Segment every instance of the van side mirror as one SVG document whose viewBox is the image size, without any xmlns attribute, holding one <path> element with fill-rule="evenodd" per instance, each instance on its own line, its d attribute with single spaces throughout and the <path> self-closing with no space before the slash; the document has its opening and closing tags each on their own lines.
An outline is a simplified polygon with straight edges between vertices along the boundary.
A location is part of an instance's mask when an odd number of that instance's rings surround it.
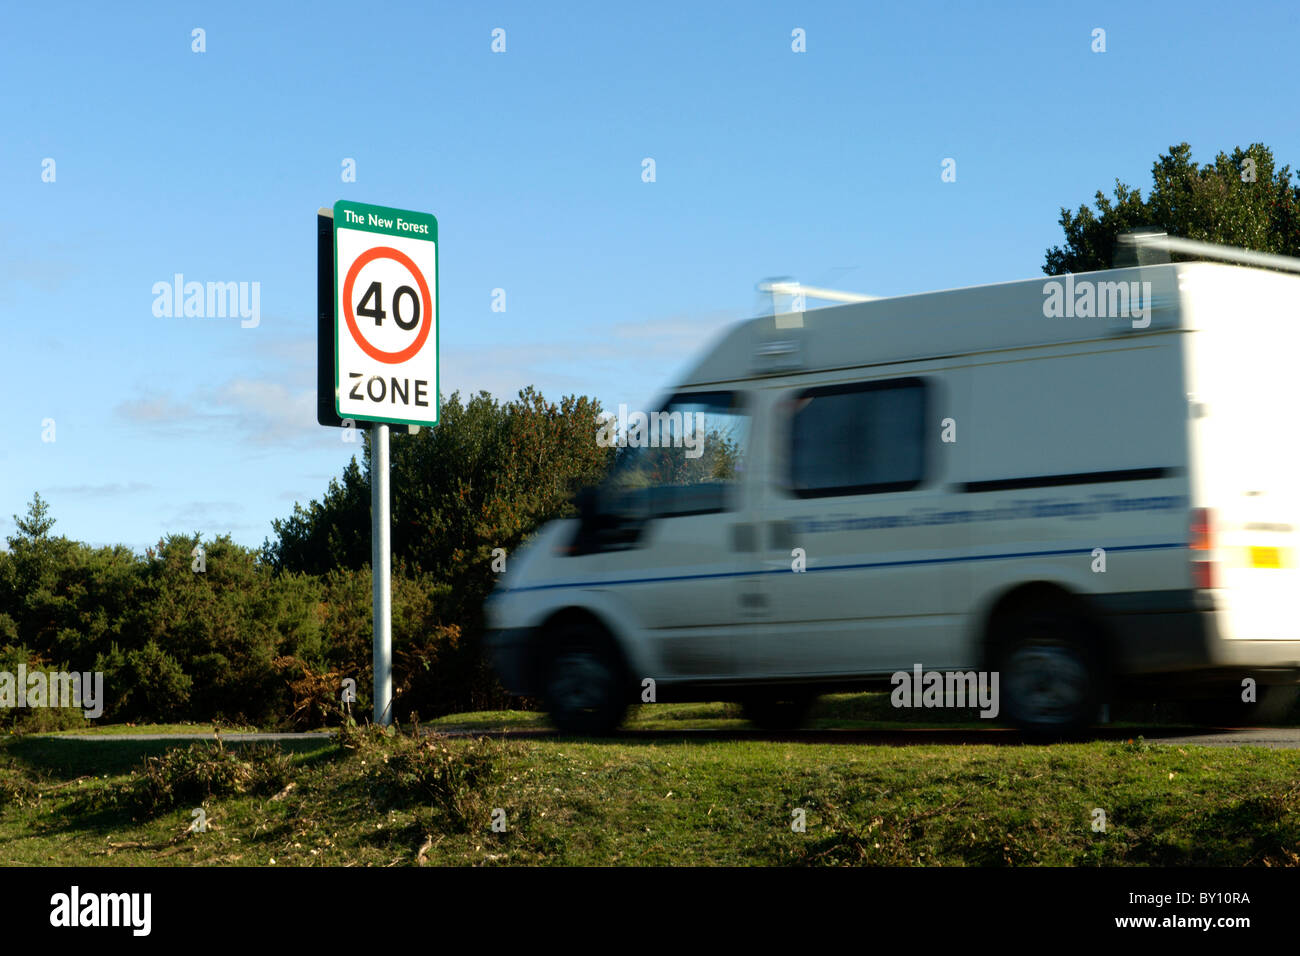
<svg viewBox="0 0 1300 956">
<path fill-rule="evenodd" d="M 626 495 L 616 496 L 613 500 L 599 488 L 584 488 L 576 495 L 574 501 L 578 511 L 578 530 L 571 547 L 574 555 L 634 546 L 650 516 L 644 502 L 638 502 Z"/>
</svg>

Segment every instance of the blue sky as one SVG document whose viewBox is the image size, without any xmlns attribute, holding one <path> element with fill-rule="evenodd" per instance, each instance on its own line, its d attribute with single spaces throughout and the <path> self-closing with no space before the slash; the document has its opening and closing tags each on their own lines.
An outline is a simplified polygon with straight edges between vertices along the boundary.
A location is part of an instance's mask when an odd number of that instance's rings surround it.
<svg viewBox="0 0 1300 956">
<path fill-rule="evenodd" d="M 1062 241 L 1057 218 L 1118 178 L 1145 190 L 1157 154 L 1186 139 L 1197 161 L 1260 140 L 1284 163 L 1300 164 L 1300 130 L 1290 106 L 1299 12 L 1284 3 L 1253 3 L 1247 17 L 1217 3 L 904 4 L 659 2 L 652 4 L 291 4 L 23 5 L 8 10 L 0 42 L 0 176 L 6 184 L 0 245 L 0 350 L 6 371 L 6 441 L 0 444 L 0 538 L 39 489 L 68 537 L 141 549 L 168 532 L 224 533 L 257 546 L 295 502 L 319 496 L 359 447 L 314 422 L 315 210 L 341 198 L 433 213 L 439 220 L 442 389 L 510 396 L 529 383 L 551 398 L 574 392 L 640 408 L 725 324 L 758 311 L 757 280 L 778 275 L 882 296 L 1037 276 L 1046 247 Z M 178 273 L 188 280 L 260 283 L 260 325 L 242 329 L 239 319 L 154 317 L 152 286 Z M 956 159 L 957 182 L 941 182 L 941 162 Z M 357 182 L 341 182 L 343 159 L 356 159 Z M 791 52 L 792 29 L 805 30 L 807 53 Z M 191 52 L 193 28 L 206 30 L 206 53 Z M 506 312 L 491 311 L 492 289 L 506 289 Z M 1095 27 L 1106 29 L 1106 53 L 1090 50 Z M 643 158 L 656 160 L 656 182 L 641 181 Z M 506 53 L 490 51 L 496 27 L 506 30 Z M 55 159 L 55 182 L 42 182 L 44 159 Z M 55 420 L 55 441 L 42 441 L 44 420 Z"/>
</svg>

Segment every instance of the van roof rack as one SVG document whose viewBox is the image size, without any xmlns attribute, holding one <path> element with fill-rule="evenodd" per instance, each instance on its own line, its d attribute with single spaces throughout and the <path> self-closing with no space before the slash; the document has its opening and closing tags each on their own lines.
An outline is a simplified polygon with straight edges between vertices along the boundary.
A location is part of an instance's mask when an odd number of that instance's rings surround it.
<svg viewBox="0 0 1300 956">
<path fill-rule="evenodd" d="M 1256 267 L 1294 272 L 1300 272 L 1300 259 L 1294 257 L 1260 252 L 1237 247 L 1170 236 L 1163 233 L 1133 232 L 1119 235 L 1116 239 L 1120 245 L 1137 249 L 1148 248 L 1169 252 L 1239 263 Z"/>
<path fill-rule="evenodd" d="M 804 297 L 844 303 L 859 303 L 879 300 L 881 297 L 805 285 L 793 280 L 766 280 L 757 284 L 758 291 L 772 294 L 773 300 L 774 312 L 779 311 L 775 308 L 777 296 Z"/>
</svg>

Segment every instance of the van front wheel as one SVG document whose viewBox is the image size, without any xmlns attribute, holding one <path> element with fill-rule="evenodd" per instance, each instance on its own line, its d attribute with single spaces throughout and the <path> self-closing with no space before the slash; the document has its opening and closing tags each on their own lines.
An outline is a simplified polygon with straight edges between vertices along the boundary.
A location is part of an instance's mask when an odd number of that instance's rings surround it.
<svg viewBox="0 0 1300 956">
<path fill-rule="evenodd" d="M 572 624 L 557 636 L 546 670 L 542 694 L 553 722 L 562 733 L 578 735 L 599 736 L 612 734 L 623 721 L 627 707 L 621 666 L 608 638 L 596 628 Z"/>
<path fill-rule="evenodd" d="M 1083 730 L 1095 720 L 1099 701 L 1098 669 L 1085 624 L 1074 617 L 1049 610 L 1027 609 L 1007 621 L 998 662 L 1001 689 L 1008 718 L 1025 732 L 1038 736 L 1067 736 Z"/>
</svg>

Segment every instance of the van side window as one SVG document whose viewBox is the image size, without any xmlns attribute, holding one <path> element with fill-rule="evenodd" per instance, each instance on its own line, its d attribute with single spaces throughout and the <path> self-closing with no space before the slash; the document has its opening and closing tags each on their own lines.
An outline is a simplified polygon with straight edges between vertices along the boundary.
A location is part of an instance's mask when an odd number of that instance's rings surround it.
<svg viewBox="0 0 1300 956">
<path fill-rule="evenodd" d="M 924 432 L 926 385 L 920 378 L 900 379 L 812 388 L 797 394 L 792 402 L 789 444 L 789 490 L 798 497 L 806 498 L 906 490 L 920 486 L 925 474 Z"/>
<path fill-rule="evenodd" d="M 626 423 L 620 422 L 620 448 L 604 490 L 608 507 L 650 517 L 666 517 L 733 510 L 736 505 L 730 491 L 744 473 L 750 418 L 739 394 L 731 392 L 677 394 L 656 412 L 629 415 Z"/>
</svg>

